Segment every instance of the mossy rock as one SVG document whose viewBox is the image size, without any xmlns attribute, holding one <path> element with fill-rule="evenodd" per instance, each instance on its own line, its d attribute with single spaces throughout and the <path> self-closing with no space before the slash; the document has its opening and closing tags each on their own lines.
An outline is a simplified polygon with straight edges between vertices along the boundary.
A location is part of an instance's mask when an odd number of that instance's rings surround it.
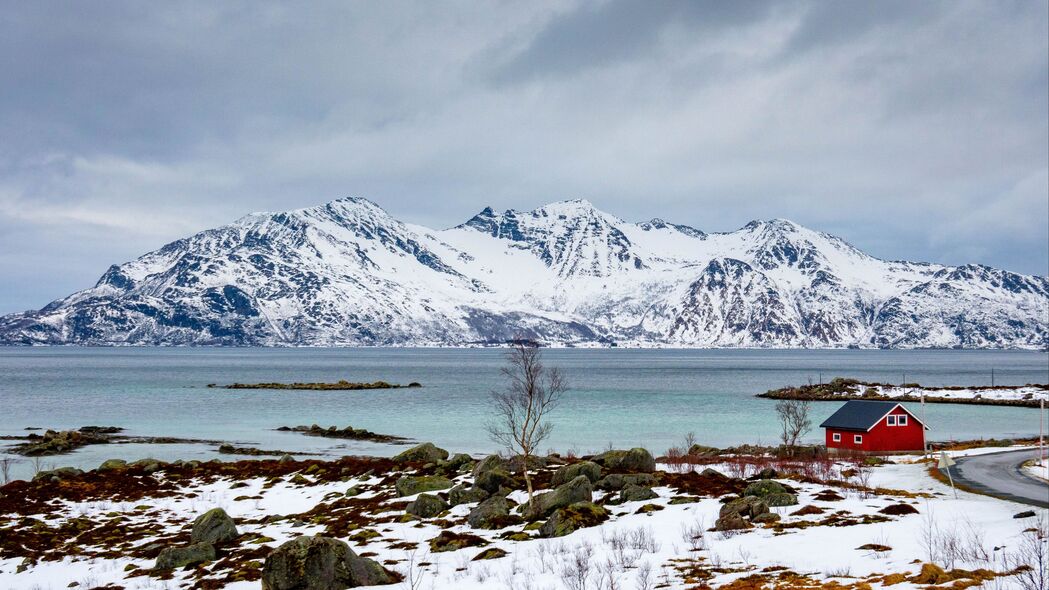
<svg viewBox="0 0 1049 590">
<path fill-rule="evenodd" d="M 678 496 L 671 499 L 668 503 L 671 505 L 692 504 L 700 502 L 702 498 L 694 496 Z"/>
<path fill-rule="evenodd" d="M 461 471 L 466 467 L 470 465 L 474 462 L 470 455 L 463 453 L 457 453 L 449 458 L 448 460 L 439 462 L 438 466 L 441 471 L 445 473 L 457 473 Z"/>
<path fill-rule="evenodd" d="M 96 470 L 101 472 L 125 469 L 127 466 L 127 461 L 120 459 L 110 459 L 103 462 Z"/>
<path fill-rule="evenodd" d="M 742 515 L 737 512 L 733 512 L 720 517 L 719 517 L 715 523 L 714 529 L 718 531 L 729 531 L 749 529 L 753 526 L 745 520 Z"/>
<path fill-rule="evenodd" d="M 191 534 L 191 540 L 195 543 L 220 543 L 237 538 L 239 533 L 232 518 L 221 508 L 214 508 L 197 517 L 193 522 Z"/>
<path fill-rule="evenodd" d="M 649 451 L 643 448 L 634 448 L 629 450 L 610 450 L 596 456 L 591 460 L 611 472 L 631 472 L 650 473 L 655 470 L 655 459 Z"/>
<path fill-rule="evenodd" d="M 798 504 L 798 500 L 796 495 L 789 493 L 773 493 L 763 496 L 762 498 L 768 506 L 775 507 L 789 506 Z"/>
<path fill-rule="evenodd" d="M 475 478 L 488 471 L 495 470 L 509 471 L 509 466 L 507 461 L 500 456 L 492 454 L 486 457 L 477 463 L 474 468 L 472 473 Z"/>
<path fill-rule="evenodd" d="M 437 463 L 448 458 L 450 453 L 447 450 L 436 447 L 433 443 L 427 442 L 408 449 L 393 457 L 394 462 L 408 462 Z"/>
<path fill-rule="evenodd" d="M 346 588 L 394 583 L 399 579 L 373 560 L 356 555 L 346 543 L 332 538 L 316 537 L 300 537 L 283 544 L 267 556 L 262 569 L 261 584 L 263 590 L 294 590 L 299 589 L 322 590 L 341 590 Z"/>
<path fill-rule="evenodd" d="M 498 493 L 502 489 L 513 489 L 519 486 L 509 471 L 501 469 L 492 469 L 484 471 L 480 474 L 475 476 L 474 486 L 492 494 Z"/>
<path fill-rule="evenodd" d="M 432 552 L 448 552 L 470 547 L 482 547 L 487 545 L 488 541 L 481 537 L 467 533 L 455 533 L 447 530 L 442 532 L 428 542 Z"/>
<path fill-rule="evenodd" d="M 508 554 L 505 550 L 495 547 L 486 549 L 481 552 L 472 559 L 474 561 L 478 561 L 496 559 L 504 557 Z"/>
<path fill-rule="evenodd" d="M 518 532 L 510 531 L 501 535 L 500 534 L 500 539 L 514 541 L 518 542 L 531 540 L 533 537 L 527 533 L 519 531 Z"/>
<path fill-rule="evenodd" d="M 568 482 L 580 475 L 584 475 L 589 479 L 591 483 L 595 483 L 601 478 L 601 467 L 596 463 L 589 461 L 583 461 L 572 464 L 565 465 L 557 469 L 551 479 L 551 485 L 558 486 Z"/>
<path fill-rule="evenodd" d="M 648 514 L 659 511 L 664 510 L 664 506 L 648 503 L 650 504 L 645 504 L 638 508 L 635 512 L 635 514 Z"/>
<path fill-rule="evenodd" d="M 448 501 L 450 506 L 454 506 L 481 502 L 488 498 L 490 494 L 486 490 L 473 486 L 468 487 L 462 484 L 452 487 L 448 494 Z"/>
<path fill-rule="evenodd" d="M 454 483 L 446 477 L 433 475 L 434 476 L 408 476 L 400 478 L 395 485 L 396 490 L 399 496 L 409 496 L 425 492 L 436 491 L 451 488 Z"/>
<path fill-rule="evenodd" d="M 473 528 L 496 530 L 522 523 L 521 517 L 509 514 L 510 503 L 506 498 L 499 496 L 493 496 L 480 503 L 468 516 L 467 521 Z"/>
<path fill-rule="evenodd" d="M 754 517 L 750 520 L 754 523 L 774 523 L 780 521 L 781 519 L 780 515 L 772 512 L 767 512 Z"/>
<path fill-rule="evenodd" d="M 658 483 L 656 476 L 647 473 L 629 474 L 614 473 L 606 476 L 596 482 L 595 488 L 608 491 L 618 491 L 629 485 L 642 486 L 650 487 Z"/>
<path fill-rule="evenodd" d="M 744 496 L 744 497 L 729 501 L 720 508 L 719 517 L 725 517 L 734 514 L 753 518 L 769 512 L 769 506 L 763 499 L 756 496 Z"/>
<path fill-rule="evenodd" d="M 659 497 L 651 488 L 639 486 L 631 484 L 624 487 L 620 492 L 619 499 L 620 503 L 640 501 L 655 499 Z"/>
<path fill-rule="evenodd" d="M 434 518 L 443 512 L 448 509 L 448 504 L 438 497 L 430 494 L 423 493 L 418 495 L 416 499 L 409 504 L 406 508 L 406 513 L 422 518 Z"/>
<path fill-rule="evenodd" d="M 186 567 L 215 560 L 216 554 L 214 547 L 210 543 L 202 542 L 183 547 L 167 547 L 162 549 L 156 560 L 155 569 L 160 570 L 167 570 Z"/>
<path fill-rule="evenodd" d="M 523 504 L 522 509 L 527 520 L 536 520 L 547 516 L 556 510 L 576 503 L 592 501 L 593 489 L 589 480 L 585 475 L 580 475 L 572 480 L 558 487 L 553 491 L 535 496 L 531 504 Z"/>
<path fill-rule="evenodd" d="M 700 444 L 693 444 L 688 450 L 688 455 L 692 457 L 713 457 L 720 454 L 720 449 L 716 447 L 702 445 Z"/>
<path fill-rule="evenodd" d="M 541 536 L 546 537 L 558 537 L 567 535 L 577 530 L 598 525 L 608 519 L 609 514 L 606 509 L 591 502 L 579 502 L 557 510 L 553 513 L 540 530 Z"/>
<path fill-rule="evenodd" d="M 377 531 L 370 529 L 363 529 L 349 536 L 348 539 L 360 544 L 366 544 L 372 540 L 382 536 Z"/>
<path fill-rule="evenodd" d="M 778 482 L 768 479 L 763 479 L 748 485 L 742 494 L 745 496 L 752 496 L 763 497 L 772 494 L 790 493 L 788 489 Z"/>
</svg>

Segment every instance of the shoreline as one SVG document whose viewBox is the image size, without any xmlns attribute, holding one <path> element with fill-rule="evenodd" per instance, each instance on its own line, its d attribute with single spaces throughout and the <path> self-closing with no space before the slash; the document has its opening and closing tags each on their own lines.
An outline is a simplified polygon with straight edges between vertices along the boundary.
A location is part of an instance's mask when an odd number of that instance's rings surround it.
<svg viewBox="0 0 1049 590">
<path fill-rule="evenodd" d="M 925 403 L 1039 408 L 1042 400 L 1049 401 L 1049 385 L 1037 384 L 994 386 L 922 386 L 916 383 L 897 385 L 841 378 L 837 378 L 827 383 L 814 385 L 789 386 L 755 395 L 759 398 L 779 400 L 834 401 L 861 400 L 921 403 L 923 391 Z"/>
</svg>

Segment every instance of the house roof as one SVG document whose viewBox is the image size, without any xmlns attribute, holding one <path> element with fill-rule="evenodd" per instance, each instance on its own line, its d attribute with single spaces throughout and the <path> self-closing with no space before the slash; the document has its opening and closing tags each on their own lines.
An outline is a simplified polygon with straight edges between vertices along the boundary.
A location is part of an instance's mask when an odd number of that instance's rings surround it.
<svg viewBox="0 0 1049 590">
<path fill-rule="evenodd" d="M 899 403 L 886 401 L 849 400 L 824 422 L 819 425 L 823 428 L 832 428 L 848 430 L 868 431 L 898 406 L 920 424 L 927 428 L 921 421 Z"/>
</svg>

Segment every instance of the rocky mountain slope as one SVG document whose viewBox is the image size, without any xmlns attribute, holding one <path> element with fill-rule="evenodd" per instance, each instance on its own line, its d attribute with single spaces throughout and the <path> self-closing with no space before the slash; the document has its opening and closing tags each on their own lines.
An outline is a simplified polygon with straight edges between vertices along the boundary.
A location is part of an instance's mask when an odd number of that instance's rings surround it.
<svg viewBox="0 0 1049 590">
<path fill-rule="evenodd" d="M 336 345 L 466 345 L 501 343 L 518 336 L 555 344 L 617 343 L 621 345 L 713 347 L 993 347 L 1044 348 L 1049 342 L 1049 279 L 974 265 L 959 267 L 876 260 L 837 238 L 784 220 L 754 221 L 732 233 L 709 233 L 657 219 L 633 224 L 600 211 L 584 200 L 554 203 L 529 212 L 484 210 L 460 226 L 440 231 L 397 221 L 370 200 L 351 198 L 290 212 L 251 214 L 231 224 L 179 240 L 125 264 L 109 267 L 95 286 L 33 311 L 0 317 L 0 344 Z"/>
</svg>

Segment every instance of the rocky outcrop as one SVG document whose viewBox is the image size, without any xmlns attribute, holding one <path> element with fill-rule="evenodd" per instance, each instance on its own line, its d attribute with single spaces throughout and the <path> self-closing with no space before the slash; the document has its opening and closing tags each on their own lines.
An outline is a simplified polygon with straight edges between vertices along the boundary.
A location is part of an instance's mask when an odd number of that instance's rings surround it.
<svg viewBox="0 0 1049 590">
<path fill-rule="evenodd" d="M 598 464 L 591 461 L 582 461 L 560 467 L 554 473 L 551 480 L 551 485 L 558 486 L 568 482 L 578 476 L 583 475 L 587 477 L 591 483 L 595 483 L 601 478 L 601 468 Z"/>
<path fill-rule="evenodd" d="M 629 450 L 610 450 L 593 457 L 592 460 L 603 467 L 608 472 L 650 473 L 655 471 L 655 459 L 648 450 L 641 448 L 634 448 Z"/>
<path fill-rule="evenodd" d="M 406 450 L 393 457 L 394 461 L 403 463 L 408 462 L 433 463 L 437 463 L 448 458 L 450 453 L 447 450 L 440 448 L 429 442 L 426 442 Z"/>
<path fill-rule="evenodd" d="M 237 538 L 239 533 L 232 518 L 221 508 L 214 508 L 197 517 L 192 524 L 191 538 L 194 543 L 204 542 L 213 544 L 220 543 Z"/>
<path fill-rule="evenodd" d="M 629 485 L 642 486 L 652 486 L 657 484 L 658 480 L 654 474 L 643 473 L 637 474 L 609 474 L 598 481 L 595 486 L 598 489 L 609 491 L 618 491 Z"/>
<path fill-rule="evenodd" d="M 481 529 L 496 529 L 503 528 L 508 525 L 508 521 L 510 514 L 510 505 L 506 498 L 499 496 L 494 496 L 485 500 L 472 510 L 468 516 L 467 520 L 471 527 Z"/>
<path fill-rule="evenodd" d="M 448 504 L 436 496 L 424 493 L 418 495 L 416 499 L 409 504 L 406 508 L 406 513 L 422 518 L 434 518 L 443 512 L 448 509 Z"/>
<path fill-rule="evenodd" d="M 524 514 L 527 520 L 536 520 L 544 517 L 556 510 L 580 502 L 591 502 L 593 489 L 589 479 L 584 475 L 581 475 L 549 492 L 535 496 L 532 504 L 525 504 Z"/>
<path fill-rule="evenodd" d="M 357 556 L 346 543 L 332 538 L 315 536 L 297 538 L 281 545 L 266 557 L 262 572 L 262 590 L 340 590 L 361 586 L 391 584 L 399 579 L 373 560 Z"/>
<path fill-rule="evenodd" d="M 213 544 L 205 542 L 201 542 L 187 546 L 169 547 L 163 548 L 157 558 L 154 568 L 158 570 L 169 570 L 212 561 L 217 557 Z"/>
<path fill-rule="evenodd" d="M 582 528 L 596 526 L 608 519 L 609 514 L 606 509 L 590 502 L 578 502 L 557 510 L 553 513 L 540 529 L 541 537 L 558 537 L 566 535 Z"/>
</svg>

